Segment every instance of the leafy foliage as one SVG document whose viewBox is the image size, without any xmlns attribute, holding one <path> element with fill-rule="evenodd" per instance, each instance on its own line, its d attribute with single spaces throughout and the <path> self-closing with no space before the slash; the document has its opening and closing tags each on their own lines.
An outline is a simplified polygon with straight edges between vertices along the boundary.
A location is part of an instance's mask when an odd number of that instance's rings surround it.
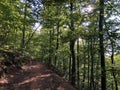
<svg viewBox="0 0 120 90">
<path fill-rule="evenodd" d="M 98 0 L 94 1 L 82 0 L 83 1 L 77 0 L 1 0 L 0 3 L 0 61 L 0 66 L 4 65 L 6 61 L 10 64 L 14 65 L 14 60 L 21 65 L 22 60 L 27 60 L 31 57 L 36 59 L 42 62 L 50 63 L 57 73 L 62 72 L 64 73 L 63 77 L 71 81 L 72 71 L 73 66 L 72 59 L 73 54 L 70 46 L 71 42 L 74 41 L 74 47 L 73 49 L 75 53 L 75 70 L 76 68 L 75 75 L 76 81 L 75 83 L 78 90 L 89 89 L 89 88 L 97 90 L 101 89 L 101 70 L 99 41 L 100 41 L 99 35 L 103 33 L 103 45 L 105 49 L 106 60 L 107 86 L 107 90 L 111 89 L 116 87 L 114 83 L 114 79 L 112 73 L 114 68 L 117 80 L 119 85 L 120 81 L 119 80 L 120 71 L 119 64 L 120 63 L 119 59 L 120 55 L 119 56 L 120 48 L 119 50 L 120 45 L 119 41 L 120 37 L 119 32 L 120 18 L 119 13 L 119 0 L 113 1 L 108 0 L 103 3 L 105 4 L 104 9 L 103 31 L 99 33 L 99 11 L 101 8 Z M 24 45 L 24 49 L 20 47 L 22 41 L 23 36 L 25 41 Z M 17 62 L 15 58 L 11 57 L 19 53 L 19 59 Z M 114 64 L 111 63 L 111 58 L 107 58 L 113 54 L 114 58 Z M 92 6 L 91 12 L 85 9 L 91 9 L 87 6 Z M 26 34 L 24 36 L 22 31 Z M 8 55 L 9 52 L 12 55 Z M 7 67 L 5 64 L 5 68 Z"/>
</svg>

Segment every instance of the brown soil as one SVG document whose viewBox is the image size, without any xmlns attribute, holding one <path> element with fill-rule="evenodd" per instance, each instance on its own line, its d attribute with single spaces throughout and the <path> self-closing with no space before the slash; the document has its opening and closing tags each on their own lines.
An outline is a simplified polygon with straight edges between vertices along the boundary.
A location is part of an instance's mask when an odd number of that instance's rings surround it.
<svg viewBox="0 0 120 90">
<path fill-rule="evenodd" d="M 24 65 L 22 68 L 23 69 L 18 69 L 14 67 L 12 67 L 10 72 L 5 78 L 1 78 L 0 81 L 0 90 L 76 90 L 75 88 L 71 86 L 68 82 L 56 74 L 51 70 L 49 68 L 47 64 L 41 63 L 35 61 L 29 64 Z"/>
</svg>

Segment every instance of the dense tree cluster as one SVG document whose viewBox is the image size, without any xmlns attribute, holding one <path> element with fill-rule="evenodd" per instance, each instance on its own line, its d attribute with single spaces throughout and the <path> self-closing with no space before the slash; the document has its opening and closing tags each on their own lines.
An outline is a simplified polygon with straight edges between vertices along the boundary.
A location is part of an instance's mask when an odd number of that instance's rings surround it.
<svg viewBox="0 0 120 90">
<path fill-rule="evenodd" d="M 42 62 L 45 62 L 59 69 L 61 73 L 64 73 L 63 77 L 68 80 L 79 90 L 120 90 L 120 72 L 119 74 L 120 69 L 119 64 L 120 66 L 120 28 L 119 30 L 120 24 L 120 0 L 110 0 L 112 1 L 106 0 L 0 0 L 0 22 L 1 20 L 0 27 L 0 51 L 0 62 L 3 61 L 3 56 L 4 58 L 3 51 L 6 55 L 8 54 L 4 52 L 10 52 L 5 50 L 6 47 L 14 47 L 21 52 L 23 52 L 28 55 L 33 57 Z"/>
</svg>

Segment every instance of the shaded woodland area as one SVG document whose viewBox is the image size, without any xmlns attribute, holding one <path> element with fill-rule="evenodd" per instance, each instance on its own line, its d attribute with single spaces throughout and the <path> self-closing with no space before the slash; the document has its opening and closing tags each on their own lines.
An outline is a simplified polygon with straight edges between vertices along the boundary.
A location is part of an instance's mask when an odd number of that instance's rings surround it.
<svg viewBox="0 0 120 90">
<path fill-rule="evenodd" d="M 37 62 L 46 63 L 52 71 L 61 77 L 56 76 L 61 79 L 63 78 L 71 84 L 72 86 L 69 86 L 74 90 L 73 86 L 78 90 L 120 90 L 120 12 L 120 0 L 0 0 L 0 79 L 8 75 L 12 67 L 21 70 L 26 64 L 31 63 L 32 60 L 36 60 Z M 62 89 L 57 90 L 70 90 L 69 89 Z M 53 90 L 52 88 L 49 90 Z"/>
</svg>

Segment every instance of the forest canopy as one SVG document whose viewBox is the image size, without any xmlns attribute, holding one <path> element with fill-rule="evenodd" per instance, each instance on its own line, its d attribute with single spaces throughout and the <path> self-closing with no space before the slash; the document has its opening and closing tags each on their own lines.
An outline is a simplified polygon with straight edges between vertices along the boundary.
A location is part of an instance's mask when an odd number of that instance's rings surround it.
<svg viewBox="0 0 120 90">
<path fill-rule="evenodd" d="M 26 58 L 33 58 L 41 62 L 44 62 L 54 66 L 63 74 L 63 78 L 71 82 L 71 84 L 79 90 L 120 90 L 120 69 L 119 64 L 120 66 L 120 12 L 120 1 L 118 0 L 59 0 L 0 0 L 0 65 L 9 65 L 5 62 L 9 62 L 10 65 L 15 64 L 19 66 L 22 65 L 22 62 L 25 62 Z M 16 56 L 20 58 L 16 62 Z M 0 72 L 2 72 L 2 67 L 0 67 Z"/>
</svg>

